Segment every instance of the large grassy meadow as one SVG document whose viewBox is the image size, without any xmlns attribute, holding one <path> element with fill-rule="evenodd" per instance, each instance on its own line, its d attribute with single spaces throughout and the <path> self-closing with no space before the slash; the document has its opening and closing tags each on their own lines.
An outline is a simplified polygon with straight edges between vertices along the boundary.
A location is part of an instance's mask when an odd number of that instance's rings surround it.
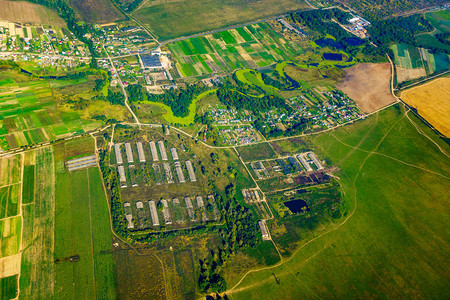
<svg viewBox="0 0 450 300">
<path fill-rule="evenodd" d="M 277 1 L 269 0 L 254 1 L 206 0 L 183 0 L 178 2 L 150 1 L 146 2 L 138 9 L 133 13 L 133 17 L 147 25 L 150 29 L 159 39 L 164 40 L 181 36 L 186 36 L 195 33 L 203 32 L 238 24 L 243 24 L 248 22 L 278 15 L 291 11 L 308 8 L 309 6 L 302 0 L 281 0 Z"/>
<path fill-rule="evenodd" d="M 291 258 L 284 260 L 273 268 L 251 273 L 238 285 L 227 292 L 231 299 L 257 299 L 269 294 L 276 298 L 393 298 L 433 298 L 444 299 L 449 297 L 448 256 L 450 236 L 449 226 L 448 189 L 450 173 L 449 159 L 431 142 L 419 133 L 404 114 L 403 110 L 396 106 L 381 112 L 353 125 L 346 126 L 331 132 L 313 136 L 309 141 L 318 154 L 329 157 L 332 163 L 340 168 L 340 182 L 346 205 L 346 215 L 332 225 L 318 229 L 312 237 L 302 240 L 300 247 Z M 429 135 L 434 134 L 409 113 L 410 117 Z M 434 136 L 434 140 L 448 153 L 450 147 Z"/>
</svg>

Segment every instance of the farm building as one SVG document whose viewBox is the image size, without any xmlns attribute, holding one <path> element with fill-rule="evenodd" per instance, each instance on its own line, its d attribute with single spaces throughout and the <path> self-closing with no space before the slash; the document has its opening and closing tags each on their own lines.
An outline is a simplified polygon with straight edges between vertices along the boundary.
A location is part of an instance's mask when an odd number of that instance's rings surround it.
<svg viewBox="0 0 450 300">
<path fill-rule="evenodd" d="M 204 205 L 203 198 L 200 196 L 196 196 L 196 200 L 198 208 L 201 210 L 202 214 L 202 220 L 203 222 L 208 221 L 208 217 L 207 217 Z"/>
<path fill-rule="evenodd" d="M 302 154 L 298 154 L 297 157 L 297 158 L 301 163 L 303 165 L 307 172 L 313 171 L 313 170 Z"/>
<path fill-rule="evenodd" d="M 115 153 L 116 157 L 117 164 L 122 164 L 123 162 L 123 160 L 121 154 L 120 144 L 116 144 L 118 143 L 114 144 Z"/>
<path fill-rule="evenodd" d="M 136 144 L 138 152 L 139 159 L 141 163 L 145 163 L 146 161 L 144 152 L 142 142 L 137 142 Z"/>
<path fill-rule="evenodd" d="M 130 203 L 124 203 L 124 206 L 125 216 L 128 223 L 127 228 L 130 229 L 134 228 L 134 225 L 132 221 L 132 212 Z"/>
<path fill-rule="evenodd" d="M 171 154 L 173 158 L 173 160 L 177 160 L 179 159 L 176 148 L 172 147 L 171 149 L 170 147 Z"/>
<path fill-rule="evenodd" d="M 151 141 L 150 143 L 149 141 L 151 152 L 151 154 L 154 162 L 159 161 L 159 159 L 157 151 L 155 142 Z"/>
<path fill-rule="evenodd" d="M 94 166 L 97 164 L 97 159 L 95 155 L 91 155 L 89 156 L 88 156 L 80 158 L 67 161 L 66 164 L 69 171 L 73 171 Z"/>
<path fill-rule="evenodd" d="M 191 182 L 196 182 L 196 178 L 195 174 L 191 161 L 186 161 L 185 164 L 189 174 L 189 178 Z"/>
<path fill-rule="evenodd" d="M 148 202 L 151 215 L 153 226 L 158 226 L 160 225 L 159 220 L 158 214 L 157 213 L 157 209 L 155 203 L 156 202 L 152 200 Z"/>
<path fill-rule="evenodd" d="M 164 160 L 168 160 L 167 154 L 165 149 L 164 142 L 162 141 L 158 141 L 158 145 L 160 150 L 161 158 L 164 162 Z"/>
<path fill-rule="evenodd" d="M 168 185 L 169 184 L 174 183 L 173 178 L 172 172 L 170 166 L 171 165 L 167 162 L 166 161 L 163 165 L 165 172 Z"/>
<path fill-rule="evenodd" d="M 185 180 L 183 172 L 181 166 L 180 162 L 175 162 L 175 167 L 178 178 L 180 183 L 185 183 Z"/>
<path fill-rule="evenodd" d="M 132 152 L 131 144 L 129 143 L 125 143 L 126 152 L 127 158 L 128 163 L 133 163 L 134 161 L 133 155 Z"/>
<path fill-rule="evenodd" d="M 142 64 L 142 68 L 145 69 L 149 70 L 154 69 L 158 69 L 163 68 L 159 55 L 154 54 L 152 55 L 143 55 L 141 56 Z"/>
<path fill-rule="evenodd" d="M 309 158 L 313 161 L 316 166 L 318 170 L 320 170 L 324 169 L 323 167 L 316 156 L 313 152 L 309 152 L 308 155 Z"/>
<path fill-rule="evenodd" d="M 172 224 L 172 222 L 168 205 L 167 200 L 163 199 L 161 201 L 163 205 L 163 213 L 165 224 L 168 225 Z"/>
<path fill-rule="evenodd" d="M 190 197 L 185 197 L 184 200 L 185 200 L 188 213 L 188 214 L 190 218 L 191 222 L 196 222 L 195 214 L 193 205 Z"/>
<path fill-rule="evenodd" d="M 265 222 L 263 220 L 259 220 L 258 223 L 258 224 L 260 228 L 263 240 L 270 240 L 270 238 Z"/>
<path fill-rule="evenodd" d="M 119 178 L 120 183 L 122 188 L 123 188 L 127 187 L 126 182 L 126 178 L 125 173 L 124 166 L 120 165 L 122 166 L 118 166 Z"/>
</svg>

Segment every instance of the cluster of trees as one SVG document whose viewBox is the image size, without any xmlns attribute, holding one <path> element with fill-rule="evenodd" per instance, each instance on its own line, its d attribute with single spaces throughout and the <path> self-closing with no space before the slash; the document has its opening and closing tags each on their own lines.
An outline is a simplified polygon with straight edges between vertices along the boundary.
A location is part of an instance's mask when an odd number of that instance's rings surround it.
<svg viewBox="0 0 450 300">
<path fill-rule="evenodd" d="M 112 221 L 114 231 L 120 236 L 126 238 L 130 236 L 129 232 L 127 228 L 123 207 L 120 197 L 120 187 L 116 170 L 109 166 L 108 162 L 109 160 L 109 156 L 107 152 L 103 149 L 99 151 L 99 155 L 100 159 L 99 163 L 103 178 L 106 188 L 109 189 Z"/>
<path fill-rule="evenodd" d="M 304 26 L 306 26 L 318 32 L 324 36 L 328 34 L 334 36 L 338 41 L 351 35 L 347 32 L 336 23 L 331 20 L 336 19 L 343 24 L 347 24 L 349 19 L 352 17 L 350 14 L 339 9 L 328 9 L 326 10 L 314 10 L 299 12 L 294 13 L 290 14 L 291 19 L 295 21 Z"/>
<path fill-rule="evenodd" d="M 127 5 L 124 5 L 122 6 L 124 10 L 128 11 L 126 12 L 131 12 L 135 10 L 142 2 L 144 0 L 135 0 L 133 1 Z"/>
<path fill-rule="evenodd" d="M 244 109 L 257 113 L 268 111 L 274 108 L 281 108 L 287 110 L 288 112 L 292 111 L 292 108 L 286 104 L 285 100 L 279 97 L 272 95 L 264 95 L 262 98 L 249 96 L 243 94 L 236 90 L 232 89 L 227 89 L 221 88 L 217 90 L 216 94 L 219 100 L 225 105 L 230 107 L 234 107 L 238 110 Z"/>
<path fill-rule="evenodd" d="M 171 108 L 174 115 L 178 117 L 186 117 L 189 113 L 189 106 L 195 97 L 206 90 L 205 86 L 200 84 L 196 84 L 188 85 L 184 88 L 164 90 L 166 91 L 162 94 L 152 94 L 147 92 L 142 86 L 138 84 L 134 84 L 127 87 L 130 102 L 138 102 L 147 100 L 153 102 L 160 102 L 165 104 Z"/>
<path fill-rule="evenodd" d="M 420 14 L 410 15 L 412 16 L 401 17 L 397 17 L 379 21 L 373 21 L 372 24 L 368 29 L 368 31 L 371 36 L 371 40 L 378 45 L 387 48 L 392 42 L 401 43 L 405 43 L 411 45 L 416 45 L 416 40 L 415 35 L 420 33 L 432 31 L 434 29 L 431 23 Z"/>
<path fill-rule="evenodd" d="M 256 219 L 250 210 L 238 203 L 234 196 L 235 188 L 231 183 L 226 189 L 226 202 L 218 195 L 215 196 L 216 200 L 222 210 L 225 222 L 225 227 L 220 228 L 219 232 L 221 239 L 221 243 L 216 251 L 211 250 L 207 258 L 199 261 L 200 265 L 200 274 L 198 280 L 199 287 L 201 291 L 206 292 L 210 291 L 219 292 L 226 290 L 226 281 L 221 275 L 222 266 L 229 257 L 239 251 L 255 247 L 261 241 L 258 237 L 259 231 Z"/>
</svg>

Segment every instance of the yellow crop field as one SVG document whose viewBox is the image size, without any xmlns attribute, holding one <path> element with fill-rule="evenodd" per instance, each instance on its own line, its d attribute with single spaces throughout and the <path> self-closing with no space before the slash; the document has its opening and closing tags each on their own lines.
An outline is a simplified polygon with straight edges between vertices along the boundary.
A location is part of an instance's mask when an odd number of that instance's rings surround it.
<svg viewBox="0 0 450 300">
<path fill-rule="evenodd" d="M 407 104 L 417 109 L 418 113 L 424 118 L 436 129 L 446 137 L 450 137 L 450 112 L 450 78 L 448 77 L 437 79 L 423 85 L 412 88 L 402 92 L 401 97 Z"/>
</svg>

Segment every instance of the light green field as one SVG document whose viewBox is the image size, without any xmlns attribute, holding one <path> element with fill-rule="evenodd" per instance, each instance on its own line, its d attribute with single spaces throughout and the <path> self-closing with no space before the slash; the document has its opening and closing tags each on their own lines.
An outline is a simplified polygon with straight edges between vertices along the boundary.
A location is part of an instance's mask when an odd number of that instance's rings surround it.
<svg viewBox="0 0 450 300">
<path fill-rule="evenodd" d="M 1 220 L 0 221 L 0 230 L 1 234 L 0 243 L 0 257 L 4 257 L 16 254 L 19 252 L 21 233 L 21 227 L 22 225 L 21 218 L 18 216 Z"/>
<path fill-rule="evenodd" d="M 149 1 L 144 3 L 140 8 L 133 12 L 133 16 L 149 27 L 152 31 L 159 39 L 164 40 L 176 37 L 189 35 L 194 33 L 203 32 L 228 26 L 247 23 L 247 22 L 274 16 L 282 14 L 286 12 L 301 9 L 310 8 L 303 0 L 264 0 L 252 2 L 204 0 L 182 0 L 175 2 Z"/>
<path fill-rule="evenodd" d="M 273 268 L 251 273 L 238 285 L 226 293 L 231 299 L 260 299 L 267 295 L 279 299 L 324 298 L 430 298 L 443 299 L 448 298 L 448 278 L 450 239 L 449 225 L 448 190 L 450 167 L 448 158 L 431 142 L 420 134 L 400 110 L 393 107 L 356 124 L 347 126 L 331 132 L 314 136 L 310 141 L 319 155 L 325 155 L 341 169 L 339 176 L 343 196 L 346 200 L 347 210 L 345 217 L 329 227 L 315 233 L 315 238 L 301 241 L 302 246 L 290 259 L 286 259 Z M 449 154 L 449 147 L 441 141 L 436 141 Z M 426 134 L 434 134 L 427 128 L 420 124 Z"/>
</svg>

